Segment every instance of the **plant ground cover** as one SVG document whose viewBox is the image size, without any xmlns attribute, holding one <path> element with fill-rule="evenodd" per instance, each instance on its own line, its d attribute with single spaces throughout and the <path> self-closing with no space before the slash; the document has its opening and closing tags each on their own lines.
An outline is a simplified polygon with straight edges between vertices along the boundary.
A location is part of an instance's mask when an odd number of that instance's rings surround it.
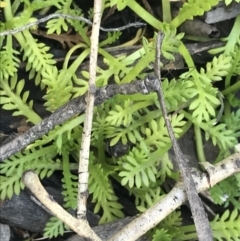
<svg viewBox="0 0 240 241">
<path fill-rule="evenodd" d="M 218 162 L 232 153 L 240 137 L 240 101 L 236 94 L 240 87 L 239 75 L 240 71 L 240 16 L 235 17 L 221 46 L 210 51 L 212 55 L 200 66 L 189 53 L 187 43 L 200 43 L 200 41 L 213 41 L 208 37 L 191 36 L 181 31 L 177 32 L 177 28 L 187 20 L 206 12 L 218 4 L 218 0 L 204 1 L 189 1 L 182 6 L 173 20 L 169 9 L 174 7 L 167 1 L 162 1 L 162 16 L 160 21 L 155 13 L 149 14 L 145 9 L 151 10 L 153 2 L 149 1 L 149 5 L 142 5 L 135 1 L 112 1 L 104 1 L 103 12 L 103 26 L 109 28 L 131 21 L 131 17 L 148 23 L 144 28 L 101 33 L 98 53 L 101 58 L 97 70 L 97 87 L 105 86 L 114 83 L 119 85 L 129 83 L 136 79 L 142 79 L 153 72 L 155 53 L 155 31 L 160 30 L 165 34 L 161 51 L 166 63 L 162 64 L 162 69 L 177 68 L 174 64 L 178 52 L 182 55 L 187 67 L 176 74 L 174 78 L 169 75 L 162 80 L 164 95 L 174 132 L 177 138 L 184 137 L 192 127 L 196 144 L 197 162 Z M 89 191 L 94 207 L 93 211 L 101 215 L 100 223 L 107 223 L 125 216 L 123 206 L 120 202 L 116 187 L 123 186 L 134 198 L 135 208 L 142 212 L 164 197 L 167 193 L 169 183 L 174 182 L 178 179 L 178 173 L 171 161 L 170 149 L 171 144 L 155 93 L 144 95 L 137 93 L 133 95 L 117 95 L 94 109 L 94 117 L 91 141 Z M 3 110 L 11 111 L 12 115 L 25 118 L 29 126 L 35 125 L 44 119 L 34 108 L 35 94 L 31 92 L 24 86 L 31 82 L 44 93 L 41 99 L 47 115 L 54 112 L 72 99 L 88 92 L 89 71 L 84 67 L 89 58 L 91 26 L 77 19 L 55 18 L 46 22 L 14 34 L 1 37 L 0 88 L 0 103 Z M 68 210 L 77 208 L 77 166 L 84 118 L 84 114 L 72 118 L 31 144 L 26 149 L 11 156 L 0 165 L 1 181 L 0 193 L 1 201 L 20 193 L 24 186 L 20 179 L 24 171 L 32 169 L 43 179 L 60 171 L 64 200 L 64 208 Z M 70 0 L 21 2 L 16 0 L 12 3 L 7 0 L 2 12 L 1 31 L 17 28 L 37 19 L 53 13 L 92 17 L 92 9 Z M 239 198 L 240 180 L 238 174 L 221 182 L 209 191 L 213 203 L 222 205 L 220 210 L 212 220 L 211 224 L 214 231 L 214 238 L 218 240 L 234 240 L 239 232 Z M 196 238 L 194 227 L 183 225 L 181 213 L 178 209 L 162 222 L 149 234 L 153 240 L 190 240 Z M 45 236 L 51 237 L 63 234 L 64 224 L 55 218 L 51 218 L 44 231 Z M 204 149 L 205 138 L 217 147 L 215 159 L 209 160 L 208 149 Z M 136 43 L 138 48 L 116 54 L 110 51 L 122 49 L 128 50 Z M 24 79 L 19 76 L 20 66 L 24 66 Z M 64 54 L 60 58 L 55 52 Z"/>
</svg>

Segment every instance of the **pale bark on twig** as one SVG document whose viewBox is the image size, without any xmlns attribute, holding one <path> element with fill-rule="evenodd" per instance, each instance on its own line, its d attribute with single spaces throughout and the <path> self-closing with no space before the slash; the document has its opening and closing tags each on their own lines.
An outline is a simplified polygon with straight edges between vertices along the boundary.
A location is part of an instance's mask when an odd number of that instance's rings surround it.
<svg viewBox="0 0 240 241">
<path fill-rule="evenodd" d="M 101 241 L 101 240 L 95 233 L 91 228 L 86 220 L 78 219 L 75 218 L 63 209 L 46 191 L 41 184 L 37 175 L 37 174 L 32 171 L 28 171 L 23 174 L 22 180 L 25 185 L 37 198 L 42 204 L 50 210 L 53 215 L 57 217 L 61 220 L 66 224 L 74 231 L 79 235 L 86 238 L 90 238 L 90 240 L 97 241 Z"/>
<path fill-rule="evenodd" d="M 94 12 L 93 25 L 91 39 L 91 48 L 90 57 L 89 76 L 90 74 L 89 83 L 89 89 L 86 102 L 87 102 L 85 119 L 82 137 L 81 147 L 79 155 L 78 183 L 78 202 L 77 219 L 86 219 L 86 214 L 87 210 L 86 208 L 88 193 L 88 180 L 89 174 L 88 170 L 89 162 L 90 147 L 92 126 L 94 106 L 96 87 L 95 82 L 96 84 L 96 73 L 98 53 L 99 35 L 99 30 L 101 21 L 102 11 L 102 0 L 94 0 Z"/>
<path fill-rule="evenodd" d="M 110 223 L 107 223 L 102 225 L 96 226 L 92 228 L 95 232 L 101 239 L 105 241 L 109 239 L 112 235 L 116 233 L 124 227 L 126 226 L 137 217 L 134 216 L 132 217 L 127 217 L 120 219 L 117 220 Z M 73 235 L 66 240 L 64 241 L 85 241 L 84 238 L 80 237 L 77 235 Z M 137 239 L 137 241 L 151 241 L 151 238 L 146 235 L 144 235 Z"/>
<path fill-rule="evenodd" d="M 89 86 L 88 90 L 86 112 L 82 137 L 81 149 L 79 155 L 78 181 L 78 205 L 77 218 L 82 219 L 86 219 L 87 207 L 86 209 L 87 204 L 88 190 L 88 180 L 89 174 L 88 170 L 89 162 L 89 154 L 91 139 L 92 125 L 94 104 L 96 88 L 96 73 L 98 53 L 98 48 L 99 30 L 101 21 L 102 13 L 102 0 L 95 0 L 94 5 L 93 12 L 94 10 L 93 24 L 91 40 L 91 47 L 89 69 Z"/>
<path fill-rule="evenodd" d="M 123 228 L 107 241 L 132 241 L 136 240 L 143 235 L 149 230 L 154 227 L 168 215 L 182 205 L 187 199 L 184 183 L 179 181 L 174 187 L 169 194 L 168 194 L 156 204 L 132 221 L 130 224 Z M 23 182 L 26 186 L 38 199 L 42 203 L 56 216 L 64 222 L 74 231 L 80 236 L 89 237 L 88 235 L 92 233 L 87 223 L 83 220 L 78 220 L 74 218 L 57 204 L 45 190 L 42 186 L 36 174 L 34 174 L 31 170 L 23 175 Z M 193 170 L 191 172 L 194 181 L 198 192 L 201 192 L 212 187 L 221 181 L 234 174 L 240 172 L 240 153 L 236 153 L 215 165 L 208 164 L 204 165 L 207 173 L 203 173 Z M 101 234 L 101 228 L 96 229 L 97 233 L 102 236 Z M 115 234 L 116 230 L 113 230 L 108 232 Z M 100 240 L 94 238 L 91 240 Z M 79 240 L 83 240 L 80 237 Z"/>
<path fill-rule="evenodd" d="M 162 199 L 156 204 L 139 216 L 128 225 L 122 229 L 107 241 L 134 241 L 136 240 L 158 224 L 160 222 L 168 215 L 182 205 L 188 198 L 185 189 L 185 184 L 182 182 L 178 182 L 172 190 Z M 240 153 L 236 153 L 220 162 L 215 165 L 208 164 L 204 165 L 207 173 L 203 173 L 194 170 L 190 170 L 193 180 L 196 186 L 197 192 L 201 192 L 212 187 L 221 181 L 234 174 L 240 172 Z"/>
</svg>

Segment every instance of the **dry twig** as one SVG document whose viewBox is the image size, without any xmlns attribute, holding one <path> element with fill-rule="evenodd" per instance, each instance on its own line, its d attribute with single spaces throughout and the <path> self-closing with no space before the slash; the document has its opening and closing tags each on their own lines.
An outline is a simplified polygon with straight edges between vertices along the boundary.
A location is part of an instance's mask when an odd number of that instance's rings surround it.
<svg viewBox="0 0 240 241">
<path fill-rule="evenodd" d="M 102 0 L 94 0 L 94 11 L 93 26 L 91 38 L 91 44 L 90 61 L 89 72 L 90 76 L 89 81 L 89 89 L 86 102 L 87 100 L 86 112 L 83 131 L 82 138 L 81 147 L 79 155 L 78 184 L 78 202 L 77 219 L 86 219 L 86 206 L 88 194 L 88 183 L 89 171 L 88 173 L 89 159 L 90 147 L 92 126 L 93 114 L 95 97 L 96 87 L 95 83 L 96 81 L 96 71 L 98 54 L 99 34 L 99 30 L 101 21 L 102 9 Z"/>
<path fill-rule="evenodd" d="M 65 223 L 74 231 L 79 235 L 86 238 L 90 238 L 90 240 L 97 241 L 101 241 L 101 240 L 95 233 L 91 228 L 86 220 L 79 219 L 79 220 L 75 218 L 63 209 L 58 203 L 54 201 L 53 197 L 48 194 L 41 184 L 37 175 L 37 174 L 32 171 L 26 171 L 28 172 L 24 173 L 22 178 L 23 182 L 26 186 L 44 206 L 48 208 L 51 212 L 51 213 L 57 217 Z"/>
<path fill-rule="evenodd" d="M 66 14 L 60 14 L 54 13 L 56 14 L 51 14 L 47 16 L 33 22 L 29 23 L 26 24 L 18 28 L 11 30 L 7 30 L 0 33 L 0 38 L 1 36 L 12 35 L 22 31 L 31 27 L 47 21 L 54 18 L 64 18 L 69 19 L 82 21 L 86 23 L 91 26 L 94 24 L 89 20 L 83 17 L 79 16 L 70 15 Z M 107 32 L 110 32 L 121 31 L 131 27 L 137 27 L 146 26 L 146 24 L 144 23 L 136 22 L 134 23 L 130 23 L 121 27 L 115 28 L 106 28 L 100 27 L 100 30 Z"/>
<path fill-rule="evenodd" d="M 202 241 L 213 241 L 212 233 L 209 222 L 202 203 L 197 193 L 196 187 L 188 167 L 186 158 L 184 158 L 183 154 L 175 137 L 168 115 L 166 108 L 163 91 L 162 92 L 161 78 L 161 74 L 159 65 L 161 46 L 163 35 L 160 31 L 157 36 L 156 56 L 155 67 L 155 74 L 160 84 L 160 88 L 156 91 L 157 93 L 165 123 L 172 143 L 177 162 L 176 164 L 178 165 L 187 195 L 196 228 L 199 240 Z"/>
<path fill-rule="evenodd" d="M 171 191 L 171 192 L 144 213 L 139 216 L 129 224 L 118 232 L 107 241 L 135 241 L 149 230 L 154 227 L 168 215 L 183 204 L 187 200 L 187 196 L 185 190 L 184 182 L 179 182 Z M 47 208 L 55 215 L 63 221 L 73 230 L 79 235 L 88 235 L 88 231 L 89 231 L 87 222 L 83 220 L 78 220 L 74 218 L 57 204 L 42 186 L 36 174 L 31 171 L 24 173 L 22 180 L 25 185 L 36 197 Z M 205 165 L 206 173 L 201 173 L 191 169 L 191 173 L 196 186 L 197 191 L 201 192 L 212 187 L 221 181 L 234 174 L 240 172 L 240 153 L 236 153 L 213 166 L 209 164 Z M 82 226 L 86 230 L 80 230 Z M 80 237 L 79 240 L 83 240 Z"/>
<path fill-rule="evenodd" d="M 5 160 L 12 155 L 22 150 L 31 143 L 38 139 L 51 130 L 57 125 L 61 125 L 61 124 L 75 116 L 84 112 L 86 107 L 86 93 L 85 95 L 75 98 L 69 101 L 69 102 L 58 109 L 51 115 L 27 131 L 10 142 L 0 147 L 0 162 Z M 155 91 L 158 85 L 158 81 L 148 81 L 148 77 L 144 80 L 137 80 L 132 82 L 128 84 L 118 85 L 110 85 L 96 89 L 94 105 L 98 105 L 102 104 L 105 100 L 109 99 L 118 94 L 132 94 L 137 93 L 148 94 L 153 91 Z"/>
<path fill-rule="evenodd" d="M 108 240 L 109 241 L 132 241 L 136 240 L 158 224 L 160 222 L 168 215 L 182 205 L 188 198 L 185 189 L 185 184 L 182 182 L 178 182 L 172 190 L 162 199 L 156 204 L 135 219 Z M 195 170 L 189 170 L 195 183 L 197 192 L 201 192 L 212 187 L 221 181 L 234 174 L 240 172 L 240 153 L 236 153 L 213 166 L 209 164 L 205 166 L 207 173 L 196 172 Z"/>
</svg>

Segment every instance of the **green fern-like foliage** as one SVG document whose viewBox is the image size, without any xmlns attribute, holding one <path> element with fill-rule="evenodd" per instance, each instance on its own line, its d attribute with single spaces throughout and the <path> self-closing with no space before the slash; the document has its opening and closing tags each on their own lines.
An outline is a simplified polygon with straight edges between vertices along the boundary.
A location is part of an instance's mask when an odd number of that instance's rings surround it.
<svg viewBox="0 0 240 241">
<path fill-rule="evenodd" d="M 52 67 L 54 68 L 49 68 L 49 70 L 47 70 L 41 75 L 43 76 L 42 83 L 43 83 L 47 86 L 47 90 L 46 95 L 42 98 L 46 101 L 45 106 L 47 107 L 46 109 L 52 112 L 63 105 L 69 100 L 71 96 L 72 86 L 71 75 L 67 70 L 63 70 L 58 73 L 58 71 L 56 67 Z"/>
<path fill-rule="evenodd" d="M 239 199 L 240 195 L 239 186 L 235 176 L 231 177 L 230 177 L 224 180 L 210 189 L 209 190 L 211 196 L 216 204 L 223 204 L 227 207 L 231 203 L 236 209 L 240 210 L 240 207 L 238 199 Z"/>
<path fill-rule="evenodd" d="M 137 208 L 140 212 L 143 212 L 147 210 L 147 208 L 148 208 L 155 204 L 160 200 L 161 200 L 164 195 L 162 192 L 161 188 L 159 186 L 155 187 L 152 186 L 151 189 L 145 187 L 139 188 L 133 188 L 131 189 L 131 193 L 136 197 L 135 202 L 135 204 Z"/>
<path fill-rule="evenodd" d="M 232 67 L 231 63 L 232 59 L 230 56 L 224 56 L 222 53 L 220 56 L 216 57 L 213 58 L 212 62 L 207 63 L 206 68 L 206 72 L 202 67 L 200 71 L 201 75 L 201 80 L 206 82 L 207 83 L 210 81 L 218 81 L 222 80 L 222 77 L 226 76 L 229 72 Z"/>
<path fill-rule="evenodd" d="M 225 122 L 228 128 L 229 129 L 233 131 L 233 135 L 235 138 L 239 138 L 240 136 L 240 110 L 239 108 L 236 112 L 232 112 L 230 116 L 226 117 L 224 115 L 223 120 L 223 122 Z"/>
<path fill-rule="evenodd" d="M 226 124 L 219 124 L 219 125 L 212 127 L 209 126 L 209 131 L 210 132 L 206 131 L 206 140 L 208 140 L 210 135 L 212 139 L 212 141 L 214 145 L 218 144 L 219 147 L 224 149 L 225 150 L 226 150 L 233 147 L 236 143 L 236 138 L 234 137 L 234 133 L 232 130 L 228 130 L 226 127 Z"/>
<path fill-rule="evenodd" d="M 56 217 L 51 217 L 44 230 L 44 237 L 50 238 L 58 237 L 59 235 L 63 235 L 65 230 L 69 229 L 67 225 L 62 222 L 61 220 Z"/>
<path fill-rule="evenodd" d="M 225 240 L 230 241 L 238 240 L 240 237 L 240 218 L 239 211 L 236 209 L 235 209 L 230 213 L 229 209 L 228 211 L 227 209 L 221 217 L 220 218 L 218 214 L 211 223 L 211 225 L 213 232 L 213 237 L 217 240 L 221 241 Z"/>
<path fill-rule="evenodd" d="M 58 34 L 60 34 L 62 31 L 63 30 L 67 32 L 68 28 L 68 26 L 65 19 L 63 18 L 55 18 L 57 19 L 52 19 L 47 22 L 48 34 L 51 34 L 55 32 Z M 70 6 L 72 2 L 72 0 L 63 0 L 62 2 L 63 4 L 61 8 L 55 13 L 69 14 L 70 8 Z"/>
<path fill-rule="evenodd" d="M 27 91 L 22 94 L 22 91 L 25 84 L 25 80 L 17 80 L 17 75 L 13 75 L 15 76 L 10 79 L 10 81 L 2 79 L 0 81 L 1 85 L 0 86 L 0 105 L 1 103 L 3 109 L 8 110 L 14 110 L 13 115 L 14 116 L 25 116 L 28 120 L 35 124 L 36 124 L 41 121 L 41 118 L 34 112 L 32 108 L 33 106 L 33 101 L 30 101 L 28 104 L 27 101 L 29 95 L 29 91 Z"/>
<path fill-rule="evenodd" d="M 23 60 L 24 62 L 27 58 L 28 60 L 26 67 L 27 72 L 28 71 L 30 70 L 29 78 L 33 78 L 35 75 L 36 70 L 37 72 L 42 69 L 47 69 L 47 70 L 57 62 L 53 59 L 53 55 L 47 52 L 51 48 L 42 43 L 38 43 L 38 41 L 34 39 L 27 29 L 23 32 L 23 36 L 25 39 L 26 43 L 23 48 L 24 50 Z"/>
<path fill-rule="evenodd" d="M 163 118 L 158 123 L 159 127 L 157 127 L 153 120 L 158 118 L 162 114 L 157 110 L 149 112 L 147 108 L 156 104 L 158 106 L 157 102 L 156 95 L 153 94 L 149 96 L 145 97 L 138 95 L 132 96 L 131 100 L 125 100 L 123 106 L 116 104 L 109 113 L 109 114 L 106 118 L 107 123 L 106 128 L 106 135 L 108 138 L 112 138 L 110 145 L 115 145 L 120 139 L 124 145 L 128 140 L 134 144 L 138 142 L 142 142 L 142 135 L 140 135 L 141 131 L 144 136 L 151 135 L 150 131 L 159 133 L 159 140 L 162 140 L 162 146 L 164 142 L 164 134 L 168 134 L 166 132 L 162 132 L 164 128 L 160 126 L 164 124 Z M 184 100 L 191 99 L 192 96 L 191 91 L 191 83 L 184 82 L 178 85 L 174 79 L 172 84 L 165 80 L 163 86 L 165 92 L 166 98 L 167 103 L 170 110 L 176 110 L 181 104 Z M 151 123 L 150 129 L 146 132 L 147 129 L 140 127 L 144 125 L 149 125 Z M 184 115 L 180 115 L 178 120 L 181 126 L 186 123 L 179 121 Z M 182 90 L 183 85 L 185 87 L 185 91 Z M 138 100 L 133 102 L 134 98 Z M 175 116 L 173 116 L 173 120 L 175 120 Z M 143 101 L 140 101 L 142 97 Z M 161 143 L 157 145 L 161 145 Z"/>
<path fill-rule="evenodd" d="M 216 117 L 216 110 L 215 112 L 216 107 L 220 105 L 220 101 L 217 97 L 218 90 L 213 86 L 213 82 L 216 81 L 222 80 L 223 77 L 227 75 L 230 67 L 229 61 L 231 61 L 231 57 L 225 57 L 221 54 L 218 58 L 214 57 L 213 61 L 207 64 L 206 69 L 208 70 L 201 69 L 199 74 L 196 70 L 190 71 L 180 76 L 181 78 L 186 79 L 186 78 L 193 82 L 195 86 L 195 91 L 193 91 L 195 98 L 190 105 L 189 109 L 193 111 L 192 115 L 197 121 L 199 124 L 203 121 L 209 121 L 211 118 Z"/>
<path fill-rule="evenodd" d="M 170 144 L 170 140 L 167 133 L 163 118 L 162 117 L 156 120 L 152 120 L 149 124 L 149 128 L 142 128 L 142 132 L 146 139 L 140 139 L 141 143 L 138 148 L 134 148 L 125 156 L 121 158 L 119 162 L 120 168 L 119 176 L 123 178 L 121 182 L 124 187 L 127 183 L 131 189 L 134 185 L 138 188 L 143 187 L 149 187 L 151 183 L 155 183 L 157 179 L 161 175 L 160 173 L 164 173 L 164 168 L 159 172 L 157 166 L 161 165 L 161 160 L 158 155 L 161 149 L 165 150 L 169 148 Z M 183 115 L 182 115 L 172 117 L 172 124 L 174 132 L 178 135 L 182 130 L 177 127 L 183 126 L 186 122 L 182 121 Z M 167 170 L 170 171 L 169 175 L 171 175 L 171 171 L 172 165 L 168 166 L 165 159 L 163 166 L 171 168 Z"/>
<path fill-rule="evenodd" d="M 184 238 L 184 234 L 182 230 L 182 223 L 181 212 L 179 211 L 174 211 L 170 214 L 151 231 L 147 233 L 152 239 L 153 240 L 178 240 L 185 240 Z"/>
<path fill-rule="evenodd" d="M 208 11 L 214 6 L 218 4 L 218 0 L 213 0 L 202 2 L 204 1 L 199 0 L 195 1 L 196 0 L 189 0 L 189 1 L 184 3 L 179 13 L 171 23 L 172 26 L 177 27 L 187 20 L 192 20 L 194 16 L 200 16 L 204 14 L 204 12 Z"/>
<path fill-rule="evenodd" d="M 3 163 L 1 164 L 0 169 L 0 175 L 1 173 L 0 180 L 1 178 L 0 197 L 3 201 L 6 197 L 11 198 L 13 194 L 19 194 L 21 189 L 23 189 L 24 186 L 21 180 L 22 175 L 24 171 L 29 170 L 34 170 L 38 174 L 40 178 L 48 177 L 52 175 L 55 170 L 61 169 L 61 164 L 52 160 L 57 154 L 56 150 L 53 145 L 48 147 L 41 147 L 40 151 L 34 148 L 25 151 L 24 154 L 19 153 L 11 157 Z"/>
<path fill-rule="evenodd" d="M 23 61 L 28 60 L 26 66 L 26 71 L 29 71 L 29 77 L 31 78 L 35 77 L 35 82 L 38 86 L 39 83 L 43 89 L 43 83 L 40 83 L 41 79 L 41 70 L 48 68 L 57 63 L 53 59 L 53 55 L 48 52 L 50 47 L 47 46 L 43 43 L 39 43 L 36 39 L 35 40 L 29 30 L 25 30 L 22 32 L 14 35 L 21 47 L 21 51 L 23 51 Z M 19 27 L 28 23 L 34 11 L 51 6 L 56 6 L 57 8 L 61 8 L 63 0 L 58 0 L 56 1 L 32 1 L 31 3 L 28 1 L 24 1 L 25 4 L 22 12 L 16 16 L 12 15 L 17 11 L 11 11 L 11 6 L 7 6 L 5 10 L 6 14 L 6 23 L 3 24 L 3 29 L 13 29 Z M 3 77 L 7 77 L 7 73 L 11 76 L 13 76 L 13 70 L 15 73 L 15 69 L 19 60 L 12 54 L 18 54 L 12 47 L 12 36 L 7 36 L 7 44 L 4 48 L 8 51 L 9 58 L 13 56 L 11 61 L 8 64 L 7 57 L 5 64 L 0 66 L 0 73 L 5 73 Z"/>
<path fill-rule="evenodd" d="M 231 213 L 228 209 L 223 213 L 221 217 L 217 214 L 214 219 L 210 223 L 211 228 L 213 233 L 213 237 L 215 240 L 222 241 L 226 240 L 227 241 L 232 241 L 239 240 L 240 236 L 239 233 L 240 225 L 239 211 L 235 208 Z M 177 223 L 177 230 L 178 236 L 176 236 L 171 240 L 193 240 L 197 239 L 197 233 L 196 235 L 195 225 L 180 226 Z M 168 230 L 167 225 L 163 224 L 163 229 Z M 162 228 L 161 223 L 160 224 L 160 228 Z M 163 223 L 166 221 L 164 219 Z M 169 233 L 171 233 L 172 234 L 173 233 L 169 231 Z"/>
<path fill-rule="evenodd" d="M 108 32 L 108 34 L 107 39 L 99 43 L 99 47 L 103 47 L 105 46 L 113 43 L 117 40 L 118 40 L 121 35 L 121 32 L 119 31 L 118 31 L 111 33 L 112 32 Z"/>
<path fill-rule="evenodd" d="M 185 117 L 186 117 L 193 121 L 193 123 L 197 125 L 204 131 L 206 140 L 207 140 L 211 139 L 213 144 L 218 146 L 221 151 L 225 153 L 225 157 L 231 147 L 233 149 L 237 142 L 237 139 L 235 135 L 235 130 L 233 126 L 231 127 L 224 123 L 219 123 L 221 124 L 214 125 L 212 121 L 205 123 L 203 122 L 199 124 L 196 120 L 193 120 L 191 116 L 188 113 L 184 112 Z M 234 122 L 234 127 L 235 125 L 238 131 L 238 124 Z M 236 119 L 232 118 L 233 121 L 237 120 L 237 117 Z"/>
<path fill-rule="evenodd" d="M 16 50 L 12 48 L 12 36 L 7 36 L 6 44 L 2 49 L 0 52 L 0 57 L 1 55 L 0 62 L 0 79 L 2 80 L 7 79 L 11 76 L 13 77 L 17 71 L 18 66 L 19 68 L 19 64 L 20 60 L 17 57 L 18 54 L 19 56 L 19 52 Z"/>
<path fill-rule="evenodd" d="M 173 79 L 171 81 L 167 79 L 164 79 L 162 83 L 162 88 L 163 88 L 166 106 L 168 110 L 175 110 L 183 104 L 187 102 L 194 96 L 194 92 L 193 90 L 194 86 L 192 82 L 190 81 L 186 81 L 184 80 L 180 81 Z"/>
<path fill-rule="evenodd" d="M 112 221 L 118 218 L 120 218 L 124 216 L 123 212 L 121 211 L 122 207 L 122 205 L 117 202 L 118 198 L 117 197 L 114 193 L 114 191 L 112 187 L 109 182 L 108 177 L 109 173 L 107 173 L 101 165 L 102 164 L 90 164 L 89 169 L 90 167 L 89 188 L 89 193 L 94 195 L 92 201 L 96 203 L 95 207 L 94 212 L 98 213 L 101 208 L 103 212 L 103 214 L 101 218 L 100 223 L 104 223 Z"/>
<path fill-rule="evenodd" d="M 149 182 L 153 182 L 157 181 L 155 176 L 157 172 L 156 166 L 148 160 L 147 155 L 144 151 L 138 150 L 135 148 L 125 157 L 121 159 L 123 159 L 121 163 L 123 171 L 120 171 L 119 176 L 123 178 L 122 179 L 121 183 L 124 187 L 127 183 L 130 188 L 134 187 L 135 185 L 138 189 L 139 188 L 143 186 L 149 187 Z"/>
<path fill-rule="evenodd" d="M 153 237 L 152 241 L 156 241 L 160 240 L 165 241 L 171 241 L 172 239 L 171 235 L 169 234 L 167 230 L 161 229 L 157 229 L 153 236 Z"/>
<path fill-rule="evenodd" d="M 88 27 L 85 22 L 77 20 L 73 20 L 69 19 L 66 21 L 71 24 L 71 25 L 78 34 L 83 38 L 85 43 L 89 46 L 90 46 L 90 39 L 86 31 Z M 74 9 L 69 9 L 71 8 L 65 10 L 70 14 L 77 16 L 83 16 L 82 10 L 77 6 L 73 3 L 74 7 Z"/>
<path fill-rule="evenodd" d="M 69 160 L 69 156 L 66 150 L 63 154 L 63 177 L 62 181 L 63 185 L 62 185 L 64 190 L 62 193 L 64 197 L 64 207 L 68 209 L 69 208 L 76 209 L 77 207 L 77 198 L 78 176 L 71 173 Z"/>
<path fill-rule="evenodd" d="M 172 148 L 156 94 L 152 93 L 148 95 L 135 94 L 131 96 L 119 95 L 95 108 L 91 144 L 89 190 L 95 207 L 94 212 L 101 214 L 101 223 L 109 222 L 124 216 L 122 206 L 119 202 L 111 181 L 113 179 L 122 184 L 135 198 L 135 205 L 141 213 L 165 196 L 161 187 L 167 177 L 177 179 L 178 175 L 174 171 L 167 151 Z M 156 29 L 161 29 L 164 34 L 160 53 L 169 60 L 174 61 L 174 54 L 180 52 L 191 69 L 176 79 L 163 79 L 162 84 L 169 117 L 176 137 L 180 138 L 189 128 L 192 123 L 198 126 L 204 133 L 206 139 L 211 139 L 226 155 L 235 144 L 240 135 L 240 111 L 227 111 L 216 125 L 217 113 L 221 103 L 218 89 L 213 85 L 217 81 L 225 81 L 226 88 L 222 93 L 230 107 L 240 105 L 234 94 L 239 87 L 238 83 L 231 85 L 231 78 L 240 75 L 240 62 L 239 17 L 237 17 L 229 37 L 225 39 L 226 45 L 217 52 L 222 53 L 198 71 L 192 68 L 194 64 L 182 41 L 184 33 L 177 34 L 177 27 L 184 21 L 197 15 L 201 15 L 219 2 L 215 0 L 205 1 L 187 1 L 170 24 L 159 21 L 152 16 L 135 1 L 108 0 L 104 2 L 103 9 L 115 5 L 121 10 L 127 6 L 134 11 L 143 19 Z M 61 34 L 71 27 L 84 39 L 69 50 L 62 66 L 58 69 L 48 46 L 33 37 L 29 29 L 0 40 L 1 51 L 0 74 L 0 103 L 3 109 L 13 111 L 14 116 L 24 116 L 34 125 L 42 120 L 33 110 L 33 102 L 29 98 L 29 92 L 24 90 L 26 80 L 18 79 L 17 72 L 21 53 L 26 64 L 26 71 L 45 92 L 43 99 L 45 108 L 52 112 L 73 98 L 85 94 L 88 90 L 89 72 L 84 70 L 79 73 L 78 69 L 90 53 L 90 43 L 89 32 L 92 28 L 82 21 L 58 18 L 49 20 L 46 25 L 49 33 Z M 77 175 L 80 144 L 81 144 L 82 126 L 86 115 L 82 114 L 55 128 L 21 152 L 14 155 L 0 165 L 0 198 L 3 200 L 17 194 L 24 188 L 21 178 L 23 172 L 30 169 L 35 170 L 41 178 L 48 177 L 56 170 L 61 171 L 64 201 L 64 209 L 76 209 L 77 193 Z M 152 71 L 155 57 L 156 33 L 151 40 L 143 37 L 141 48 L 128 55 L 124 54 L 116 57 L 107 52 L 104 47 L 115 44 L 122 32 L 110 33 L 100 42 L 98 52 L 103 57 L 104 67 L 97 67 L 97 86 L 105 86 L 112 82 L 118 84 L 129 83 L 138 78 L 142 78 Z M 83 16 L 82 10 L 71 0 L 43 1 L 31 1 L 25 0 L 23 4 L 14 4 L 13 10 L 10 5 L 5 8 L 6 23 L 0 23 L 0 30 L 12 29 L 27 24 L 35 11 L 53 6 L 57 8 L 58 13 Z M 181 212 L 173 212 L 158 225 L 151 233 L 152 240 L 189 240 L 197 237 L 194 229 L 181 227 Z M 213 198 L 216 202 L 227 206 L 231 203 L 238 210 L 239 193 L 233 190 L 240 187 L 239 177 L 235 176 L 226 180 L 211 190 Z M 212 225 L 217 240 L 231 240 L 237 237 L 239 222 L 235 209 L 231 214 L 225 213 L 222 218 L 216 217 Z M 45 229 L 45 235 L 51 238 L 63 233 L 66 228 L 63 223 L 55 218 L 51 218 Z M 129 145 L 128 151 L 118 158 L 109 156 L 106 151 L 108 142 L 111 148 L 118 144 Z M 13 48 L 13 37 L 22 48 L 17 49 Z M 70 61 L 72 56 L 76 51 L 81 52 L 74 61 Z M 93 13 L 90 9 L 88 18 L 92 19 Z M 22 12 L 16 16 L 19 5 Z"/>
</svg>

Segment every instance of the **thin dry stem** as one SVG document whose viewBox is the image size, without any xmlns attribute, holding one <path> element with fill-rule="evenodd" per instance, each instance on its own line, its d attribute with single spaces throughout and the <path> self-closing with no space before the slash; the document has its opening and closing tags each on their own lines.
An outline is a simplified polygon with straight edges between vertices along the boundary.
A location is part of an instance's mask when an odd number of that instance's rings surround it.
<svg viewBox="0 0 240 241">
<path fill-rule="evenodd" d="M 212 231 L 210 227 L 209 221 L 206 214 L 201 200 L 198 195 L 194 182 L 188 167 L 186 158 L 184 158 L 183 154 L 177 141 L 174 134 L 173 129 L 169 120 L 164 98 L 164 94 L 162 89 L 161 78 L 161 73 L 159 63 L 160 58 L 161 46 L 163 35 L 160 31 L 157 36 L 156 54 L 155 69 L 155 74 L 158 79 L 160 84 L 159 86 L 159 90 L 156 91 L 157 93 L 163 115 L 165 122 L 173 147 L 177 162 L 186 191 L 188 198 L 192 214 L 196 228 L 199 241 L 212 241 L 213 239 L 212 235 Z"/>
<path fill-rule="evenodd" d="M 54 201 L 53 197 L 48 194 L 41 184 L 37 175 L 37 174 L 32 171 L 29 171 L 23 174 L 22 180 L 25 185 L 34 195 L 44 206 L 50 210 L 53 215 L 57 217 L 61 220 L 66 224 L 74 231 L 79 235 L 83 237 L 88 238 L 91 240 L 97 241 L 101 241 L 101 240 L 90 227 L 87 221 L 85 220 L 77 219 L 72 216 L 67 212 L 55 201 Z"/>
<path fill-rule="evenodd" d="M 93 25 L 91 39 L 91 44 L 90 61 L 89 72 L 90 76 L 89 81 L 89 89 L 87 97 L 86 113 L 83 132 L 82 139 L 79 162 L 79 172 L 78 195 L 78 205 L 77 218 L 82 219 L 86 219 L 86 210 L 87 212 L 86 206 L 88 194 L 88 180 L 89 174 L 88 170 L 89 162 L 89 153 L 91 137 L 92 124 L 94 105 L 96 88 L 95 84 L 96 80 L 96 71 L 98 54 L 99 32 L 101 20 L 102 12 L 102 0 L 94 0 L 94 12 Z"/>
<path fill-rule="evenodd" d="M 28 23 L 18 28 L 11 30 L 7 30 L 0 33 L 0 36 L 12 35 L 16 33 L 20 32 L 31 27 L 47 21 L 54 18 L 63 18 L 77 20 L 82 21 L 86 23 L 91 26 L 94 24 L 89 20 L 83 17 L 79 16 L 70 15 L 66 14 L 60 14 L 54 13 L 56 14 L 51 14 L 47 16 L 30 23 Z M 147 25 L 144 23 L 136 22 L 134 23 L 130 23 L 121 27 L 115 28 L 106 28 L 100 27 L 101 30 L 106 32 L 110 32 L 121 31 L 131 27 L 139 27 Z"/>
</svg>

